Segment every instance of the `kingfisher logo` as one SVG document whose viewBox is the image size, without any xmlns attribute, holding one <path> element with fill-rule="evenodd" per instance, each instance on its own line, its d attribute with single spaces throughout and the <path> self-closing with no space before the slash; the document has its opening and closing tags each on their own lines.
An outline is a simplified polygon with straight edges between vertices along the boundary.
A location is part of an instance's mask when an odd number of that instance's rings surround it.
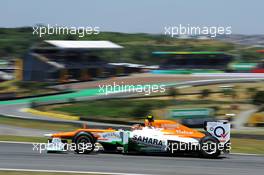
<svg viewBox="0 0 264 175">
<path fill-rule="evenodd" d="M 140 136 L 134 135 L 132 139 L 137 142 L 142 143 L 148 144 L 152 145 L 161 146 L 163 145 L 162 141 L 157 139 L 151 138 L 144 136 Z"/>
</svg>

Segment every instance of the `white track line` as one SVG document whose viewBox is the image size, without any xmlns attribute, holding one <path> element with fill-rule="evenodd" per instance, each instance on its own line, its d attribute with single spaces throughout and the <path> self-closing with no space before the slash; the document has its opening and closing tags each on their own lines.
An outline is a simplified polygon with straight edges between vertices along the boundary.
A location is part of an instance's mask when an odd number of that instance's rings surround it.
<svg viewBox="0 0 264 175">
<path fill-rule="evenodd" d="M 94 174 L 111 175 L 145 175 L 147 174 L 142 174 L 126 173 L 122 173 L 106 172 L 97 172 L 81 171 L 74 171 L 58 170 L 44 170 L 28 169 L 18 169 L 4 168 L 0 168 L 0 171 L 18 171 L 35 172 L 42 172 L 59 173 L 71 173 L 88 174 Z"/>
<path fill-rule="evenodd" d="M 232 155 L 236 155 L 249 156 L 264 156 L 264 154 L 258 154 L 244 153 L 229 153 Z"/>
<path fill-rule="evenodd" d="M 29 144 L 38 143 L 36 142 L 25 142 L 11 141 L 0 141 L 0 143 L 5 143 L 18 144 Z"/>
</svg>

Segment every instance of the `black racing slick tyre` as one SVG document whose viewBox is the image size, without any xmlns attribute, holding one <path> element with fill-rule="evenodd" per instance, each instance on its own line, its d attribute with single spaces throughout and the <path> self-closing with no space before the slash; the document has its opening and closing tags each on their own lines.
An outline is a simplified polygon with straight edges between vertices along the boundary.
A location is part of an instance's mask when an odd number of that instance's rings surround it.
<svg viewBox="0 0 264 175">
<path fill-rule="evenodd" d="M 83 132 L 79 133 L 74 137 L 72 142 L 75 143 L 76 147 L 75 152 L 79 154 L 88 154 L 92 152 L 94 150 L 95 146 L 96 139 L 94 138 L 92 134 L 86 132 Z"/>
<path fill-rule="evenodd" d="M 219 149 L 219 142 L 215 137 L 211 136 L 207 136 L 203 137 L 200 141 L 200 155 L 205 158 L 217 158 L 221 153 L 221 151 Z"/>
</svg>

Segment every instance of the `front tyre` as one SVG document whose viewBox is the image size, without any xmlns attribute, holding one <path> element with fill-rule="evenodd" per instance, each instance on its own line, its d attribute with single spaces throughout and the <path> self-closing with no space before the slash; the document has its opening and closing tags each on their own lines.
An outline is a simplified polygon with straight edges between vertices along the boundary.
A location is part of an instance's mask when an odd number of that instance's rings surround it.
<svg viewBox="0 0 264 175">
<path fill-rule="evenodd" d="M 73 142 L 74 144 L 75 142 L 76 146 L 75 152 L 79 154 L 87 154 L 91 153 L 94 150 L 95 146 L 95 138 L 91 135 L 93 134 L 87 133 L 80 133 L 78 134 L 74 137 Z"/>
<path fill-rule="evenodd" d="M 200 153 L 202 157 L 207 158 L 217 158 L 221 153 L 221 151 L 219 149 L 219 141 L 214 137 L 210 136 L 207 136 L 203 137 L 200 141 Z"/>
</svg>

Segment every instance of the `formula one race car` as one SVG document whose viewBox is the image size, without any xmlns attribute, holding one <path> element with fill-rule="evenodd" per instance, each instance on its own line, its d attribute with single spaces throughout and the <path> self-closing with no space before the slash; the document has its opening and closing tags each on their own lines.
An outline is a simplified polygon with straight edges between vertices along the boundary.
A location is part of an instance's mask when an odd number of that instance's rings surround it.
<svg viewBox="0 0 264 175">
<path fill-rule="evenodd" d="M 112 151 L 116 152 L 121 151 L 124 153 L 166 153 L 174 155 L 181 153 L 195 153 L 203 157 L 210 158 L 216 158 L 223 152 L 229 152 L 230 148 L 230 125 L 227 121 L 205 122 L 204 128 L 206 132 L 204 133 L 187 127 L 175 121 L 167 120 L 155 120 L 151 126 L 132 125 L 131 130 L 97 129 L 91 129 L 87 128 L 83 129 L 79 129 L 71 132 L 64 132 L 44 135 L 50 137 L 47 148 L 48 152 L 61 151 L 70 150 L 65 145 L 70 145 L 72 149 L 77 153 L 83 153 L 87 154 L 97 149 L 98 144 L 102 147 L 104 152 Z M 66 144 L 67 140 L 71 140 L 71 144 Z"/>
</svg>

